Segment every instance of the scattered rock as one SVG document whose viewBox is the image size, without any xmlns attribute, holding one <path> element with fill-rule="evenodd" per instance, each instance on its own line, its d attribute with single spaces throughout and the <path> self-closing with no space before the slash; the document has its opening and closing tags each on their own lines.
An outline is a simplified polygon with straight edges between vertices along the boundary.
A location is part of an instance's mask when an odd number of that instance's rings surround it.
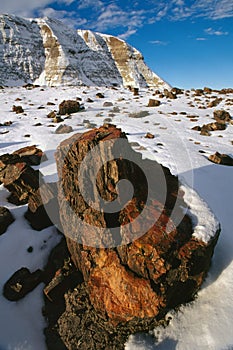
<svg viewBox="0 0 233 350">
<path fill-rule="evenodd" d="M 24 162 L 28 164 L 29 165 L 40 165 L 41 162 L 47 160 L 47 158 L 44 152 L 40 149 L 35 146 L 37 145 L 33 145 L 31 146 L 27 146 L 19 149 L 12 153 L 19 156 L 22 162 Z"/>
<path fill-rule="evenodd" d="M 216 107 L 222 100 L 222 98 L 217 98 L 215 99 L 209 103 L 207 107 L 209 108 Z"/>
<path fill-rule="evenodd" d="M 22 106 L 17 106 L 13 105 L 12 110 L 14 112 L 17 114 L 25 113 L 24 112 L 24 108 L 23 110 Z"/>
<path fill-rule="evenodd" d="M 134 96 L 138 96 L 139 94 L 139 88 L 134 87 L 133 90 L 132 88 L 133 94 Z"/>
<path fill-rule="evenodd" d="M 102 98 L 101 99 L 105 97 L 103 93 L 99 92 L 100 93 L 96 93 L 96 97 L 98 98 Z"/>
<path fill-rule="evenodd" d="M 148 132 L 145 136 L 145 138 L 152 139 L 155 137 L 154 135 Z"/>
<path fill-rule="evenodd" d="M 94 101 L 90 98 L 88 97 L 86 100 L 87 103 L 93 103 Z"/>
<path fill-rule="evenodd" d="M 167 98 L 172 99 L 176 99 L 177 97 L 175 93 L 166 89 L 164 89 L 164 96 Z"/>
<path fill-rule="evenodd" d="M 18 205 L 27 204 L 29 197 L 29 195 L 34 193 L 38 189 L 39 185 L 39 178 L 40 174 L 38 170 L 35 170 L 22 160 L 20 156 L 16 154 L 5 154 L 0 157 L 0 180 L 4 185 L 12 194 L 8 197 L 8 201 L 14 204 Z"/>
<path fill-rule="evenodd" d="M 14 222 L 14 220 L 13 216 L 9 210 L 10 209 L 8 209 L 4 207 L 0 206 L 0 235 L 1 235 L 6 232 L 7 229 L 10 224 Z"/>
<path fill-rule="evenodd" d="M 138 112 L 130 113 L 129 116 L 131 118 L 143 118 L 151 114 L 147 111 L 142 111 Z"/>
<path fill-rule="evenodd" d="M 231 120 L 231 118 L 229 112 L 228 112 L 224 110 L 217 110 L 215 111 L 214 112 L 214 119 L 219 123 L 223 123 L 230 122 Z"/>
<path fill-rule="evenodd" d="M 205 94 L 211 94 L 213 90 L 212 89 L 208 87 L 204 87 L 204 89 L 203 90 Z"/>
<path fill-rule="evenodd" d="M 112 104 L 114 103 L 110 102 L 107 101 L 103 103 L 103 107 L 110 107 L 114 105 Z"/>
<path fill-rule="evenodd" d="M 154 99 L 150 99 L 149 98 L 148 107 L 155 107 L 160 106 L 161 102 L 158 100 Z"/>
<path fill-rule="evenodd" d="M 56 118 L 56 112 L 55 111 L 51 111 L 47 116 L 49 118 Z"/>
<path fill-rule="evenodd" d="M 171 90 L 172 93 L 176 95 L 183 94 L 184 90 L 181 89 L 176 87 L 173 87 Z"/>
<path fill-rule="evenodd" d="M 36 192 L 30 195 L 28 202 L 28 208 L 25 214 L 25 218 L 29 221 L 33 229 L 40 231 L 50 226 L 55 225 L 60 228 L 59 209 L 57 195 L 57 183 L 47 183 L 41 185 Z"/>
<path fill-rule="evenodd" d="M 55 123 L 59 123 L 64 121 L 65 120 L 60 117 L 60 116 L 56 116 L 53 118 L 53 122 Z"/>
<path fill-rule="evenodd" d="M 230 166 L 233 166 L 233 158 L 230 156 L 225 154 L 221 154 L 218 152 L 217 151 L 214 155 L 210 155 L 208 159 L 212 162 L 218 164 Z"/>
<path fill-rule="evenodd" d="M 42 271 L 40 270 L 36 270 L 35 272 L 31 273 L 27 268 L 23 267 L 14 273 L 10 278 L 5 284 L 3 289 L 3 293 L 4 297 L 11 301 L 17 301 L 24 297 L 27 294 L 33 290 L 38 284 L 42 282 Z"/>
<path fill-rule="evenodd" d="M 47 104 L 49 106 L 54 106 L 55 104 L 55 103 L 48 101 Z"/>
<path fill-rule="evenodd" d="M 69 133 L 73 131 L 73 128 L 72 127 L 65 124 L 60 125 L 55 131 L 55 134 L 60 134 Z"/>
<path fill-rule="evenodd" d="M 78 101 L 74 100 L 64 100 L 63 102 L 59 104 L 59 114 L 62 115 L 70 114 L 74 113 L 79 112 L 80 108 L 80 103 Z"/>
</svg>

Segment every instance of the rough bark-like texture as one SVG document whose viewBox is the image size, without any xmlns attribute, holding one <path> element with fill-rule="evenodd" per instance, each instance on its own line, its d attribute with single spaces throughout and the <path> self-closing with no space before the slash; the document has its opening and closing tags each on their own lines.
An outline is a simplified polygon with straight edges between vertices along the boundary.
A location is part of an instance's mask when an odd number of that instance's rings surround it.
<svg viewBox="0 0 233 350">
<path fill-rule="evenodd" d="M 132 150 L 124 133 L 112 125 L 104 125 L 103 127 L 75 135 L 61 143 L 56 154 L 59 179 L 59 199 L 61 223 L 66 237 L 68 252 L 62 242 L 55 250 L 46 271 L 49 271 L 45 289 L 46 301 L 45 314 L 50 324 L 45 331 L 48 349 L 123 349 L 125 341 L 131 333 L 150 330 L 162 320 L 169 309 L 193 299 L 207 273 L 219 232 L 217 232 L 207 244 L 198 240 L 192 235 L 193 229 L 190 217 L 183 214 L 183 218 L 178 225 L 171 219 L 171 212 L 178 203 L 177 217 L 186 205 L 176 177 L 172 176 L 168 169 L 150 160 L 142 160 L 142 156 Z M 100 199 L 92 187 L 88 187 L 92 195 L 91 204 L 86 201 L 81 190 L 83 185 L 88 186 L 88 177 L 96 176 L 92 185 L 96 186 L 101 197 L 108 201 L 121 201 L 116 184 L 123 179 L 127 179 L 134 186 L 130 197 L 118 211 L 107 213 L 105 204 L 99 202 L 101 209 L 94 207 L 93 202 Z M 98 165 L 107 156 L 109 160 L 95 174 L 91 163 L 85 163 L 86 158 L 96 145 L 100 147 L 91 159 Z M 131 228 L 137 219 L 137 231 L 143 233 L 134 239 Z M 117 143 L 119 139 L 125 141 L 121 157 L 117 151 Z M 84 166 L 84 172 L 80 175 L 80 166 Z M 165 181 L 166 192 L 164 197 L 163 181 Z M 84 226 L 85 221 L 91 226 Z M 123 192 L 127 192 L 127 188 L 123 188 Z M 82 275 L 81 279 L 78 270 Z"/>
<path fill-rule="evenodd" d="M 119 129 L 111 125 L 105 125 L 81 135 L 75 135 L 61 144 L 56 155 L 59 176 L 60 180 L 59 195 L 61 221 L 70 253 L 75 265 L 82 273 L 87 286 L 90 300 L 95 310 L 107 318 L 112 325 L 116 325 L 134 320 L 142 320 L 146 318 L 159 318 L 170 308 L 192 299 L 199 288 L 208 270 L 219 232 L 215 236 L 208 244 L 197 240 L 192 235 L 192 226 L 190 217 L 185 215 L 178 226 L 173 222 L 169 215 L 177 200 L 185 207 L 182 196 L 178 191 L 179 186 L 178 179 L 172 175 L 168 169 L 149 160 L 142 160 L 141 155 L 134 152 L 126 142 L 122 156 L 117 158 L 114 154 L 118 138 L 127 140 L 125 134 Z M 102 198 L 109 201 L 115 200 L 117 196 L 116 185 L 120 179 L 126 179 L 130 181 L 134 190 L 132 200 L 128 201 L 124 208 L 113 214 L 104 212 L 104 207 L 99 211 L 88 205 L 81 193 L 81 185 L 85 185 L 88 175 L 93 176 L 91 164 L 86 164 L 83 178 L 79 176 L 80 166 L 83 162 L 85 157 L 95 145 L 100 145 L 100 150 L 95 156 L 94 163 L 101 164 L 101 159 L 107 155 L 112 160 L 106 163 L 99 171 L 96 177 L 96 185 Z M 135 241 L 129 223 L 133 223 L 137 217 L 137 230 L 143 233 Z M 145 207 L 148 193 L 152 193 L 153 200 L 149 200 L 142 220 L 140 220 L 142 211 Z M 163 204 L 163 177 L 167 192 Z M 111 141 L 111 147 L 104 147 L 105 141 Z M 142 171 L 143 167 L 148 170 L 146 178 Z M 80 225 L 80 221 L 89 223 L 90 226 Z M 72 216 L 67 209 L 67 204 L 72 210 Z M 93 200 L 97 199 L 93 189 Z M 105 228 L 105 231 L 97 230 L 97 228 Z M 100 243 L 99 248 L 94 247 Z M 105 244 L 108 248 L 104 249 Z"/>
<path fill-rule="evenodd" d="M 57 197 L 57 183 L 49 183 L 45 184 L 42 184 L 35 193 L 34 193 L 29 197 L 27 213 L 26 211 L 25 216 L 27 218 L 31 225 L 34 229 L 39 231 L 50 226 L 55 224 L 58 228 L 60 225 L 58 200 Z"/>
<path fill-rule="evenodd" d="M 46 156 L 41 149 L 38 148 L 34 145 L 30 146 L 27 146 L 20 149 L 12 153 L 18 155 L 19 155 L 21 160 L 29 165 L 40 165 L 41 162 L 47 160 L 47 158 Z"/>
<path fill-rule="evenodd" d="M 30 194 L 35 193 L 39 186 L 39 171 L 36 171 L 27 164 L 19 155 L 15 154 L 5 154 L 0 157 L 0 180 L 9 191 L 12 194 L 8 197 L 8 201 L 17 205 L 26 204 L 28 201 Z"/>
</svg>

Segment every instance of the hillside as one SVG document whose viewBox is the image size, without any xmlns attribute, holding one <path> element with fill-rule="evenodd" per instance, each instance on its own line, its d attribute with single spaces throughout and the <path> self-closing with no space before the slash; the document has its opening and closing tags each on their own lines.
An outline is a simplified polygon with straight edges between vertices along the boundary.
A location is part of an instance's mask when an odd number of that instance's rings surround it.
<svg viewBox="0 0 233 350">
<path fill-rule="evenodd" d="M 164 88 L 170 86 L 147 67 L 140 52 L 122 40 L 115 37 L 85 30 L 75 30 L 66 26 L 60 21 L 48 18 L 40 19 L 25 19 L 10 15 L 0 15 L 0 85 L 7 86 L 15 86 L 30 83 L 49 86 L 70 85 L 125 86 L 129 85 L 133 87 L 149 87 L 151 86 Z"/>
</svg>

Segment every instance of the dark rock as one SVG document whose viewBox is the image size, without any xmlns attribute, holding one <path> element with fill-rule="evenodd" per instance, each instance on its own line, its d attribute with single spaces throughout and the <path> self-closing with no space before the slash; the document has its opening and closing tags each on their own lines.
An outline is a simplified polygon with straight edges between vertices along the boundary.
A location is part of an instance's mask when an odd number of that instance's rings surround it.
<svg viewBox="0 0 233 350">
<path fill-rule="evenodd" d="M 133 94 L 134 96 L 138 96 L 139 94 L 139 88 L 134 87 L 133 90 L 132 88 Z"/>
<path fill-rule="evenodd" d="M 95 102 L 90 98 L 88 97 L 86 101 L 86 102 L 91 103 Z"/>
<path fill-rule="evenodd" d="M 55 134 L 60 134 L 69 133 L 73 131 L 73 128 L 72 127 L 65 124 L 62 125 L 61 125 L 55 130 Z"/>
<path fill-rule="evenodd" d="M 47 160 L 47 158 L 43 151 L 40 149 L 35 146 L 37 145 L 33 145 L 31 146 L 27 146 L 19 149 L 12 153 L 20 156 L 21 161 L 26 163 L 29 165 L 40 165 L 41 161 L 43 161 Z"/>
<path fill-rule="evenodd" d="M 64 100 L 59 106 L 59 114 L 62 115 L 70 114 L 74 113 L 79 112 L 80 108 L 80 103 L 78 101 L 74 100 Z"/>
<path fill-rule="evenodd" d="M 7 208 L 0 206 L 0 235 L 1 235 L 6 232 L 7 229 L 10 224 L 14 222 L 14 220 L 13 216 L 9 210 Z"/>
<path fill-rule="evenodd" d="M 230 156 L 225 154 L 221 154 L 218 152 L 217 151 L 214 155 L 210 155 L 208 159 L 212 162 L 218 164 L 230 166 L 233 166 L 233 158 Z"/>
<path fill-rule="evenodd" d="M 204 93 L 208 94 L 212 93 L 213 90 L 212 89 L 208 87 L 204 87 L 203 92 L 204 90 Z"/>
<path fill-rule="evenodd" d="M 24 108 L 23 110 L 22 106 L 17 106 L 13 105 L 12 110 L 14 112 L 17 114 L 25 113 L 24 112 Z"/>
<path fill-rule="evenodd" d="M 176 99 L 177 97 L 175 93 L 166 89 L 164 89 L 164 96 L 167 98 L 172 99 Z"/>
<path fill-rule="evenodd" d="M 114 103 L 110 102 L 107 101 L 103 103 L 103 107 L 110 107 L 114 105 L 112 104 Z"/>
<path fill-rule="evenodd" d="M 64 119 L 63 119 L 59 116 L 57 116 L 53 118 L 53 122 L 55 123 L 59 123 L 64 121 Z"/>
<path fill-rule="evenodd" d="M 196 89 L 195 92 L 195 96 L 202 96 L 204 94 L 204 90 L 202 89 Z"/>
<path fill-rule="evenodd" d="M 201 126 L 196 126 L 192 128 L 192 130 L 197 131 L 201 131 Z"/>
<path fill-rule="evenodd" d="M 36 192 L 30 195 L 28 203 L 28 208 L 25 214 L 25 218 L 29 221 L 31 225 L 34 229 L 39 231 L 53 225 L 60 226 L 59 213 L 59 209 L 57 195 L 57 183 L 47 183 L 41 185 Z"/>
<path fill-rule="evenodd" d="M 150 99 L 149 98 L 148 107 L 155 107 L 160 106 L 161 102 L 158 100 L 154 99 Z"/>
<path fill-rule="evenodd" d="M 35 272 L 31 273 L 27 268 L 23 267 L 14 273 L 10 278 L 5 284 L 3 289 L 3 293 L 4 297 L 11 301 L 18 301 L 34 289 L 38 284 L 42 282 L 42 271 L 40 270 L 36 270 Z"/>
<path fill-rule="evenodd" d="M 229 112 L 228 112 L 224 110 L 217 110 L 215 111 L 214 112 L 214 119 L 219 123 L 223 123 L 230 122 L 231 120 L 231 118 Z"/>
<path fill-rule="evenodd" d="M 8 197 L 8 201 L 14 204 L 18 205 L 27 204 L 29 197 L 29 195 L 34 193 L 38 189 L 39 185 L 39 179 L 40 173 L 32 168 L 25 162 L 21 158 L 18 154 L 5 154 L 0 157 L 0 180 L 4 185 L 12 194 Z"/>
<path fill-rule="evenodd" d="M 96 97 L 98 98 L 102 98 L 101 99 L 105 97 L 103 93 L 99 92 L 100 93 L 96 93 Z"/>
<path fill-rule="evenodd" d="M 181 89 L 176 87 L 173 87 L 171 90 L 172 93 L 176 95 L 183 94 L 184 90 Z"/>
</svg>

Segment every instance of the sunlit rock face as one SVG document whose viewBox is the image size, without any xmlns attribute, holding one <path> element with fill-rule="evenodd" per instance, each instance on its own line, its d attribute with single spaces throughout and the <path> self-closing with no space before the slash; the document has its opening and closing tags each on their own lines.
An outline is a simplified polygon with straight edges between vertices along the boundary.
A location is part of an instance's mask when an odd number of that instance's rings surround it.
<svg viewBox="0 0 233 350">
<path fill-rule="evenodd" d="M 12 86 L 30 83 L 52 86 L 67 85 L 128 86 L 137 87 L 147 87 L 151 86 L 159 88 L 166 88 L 170 86 L 150 70 L 144 62 L 142 54 L 137 50 L 122 40 L 112 36 L 92 32 L 88 30 L 76 30 L 66 26 L 60 21 L 47 18 L 41 19 L 25 19 L 11 15 L 1 15 L 0 18 L 0 84 Z"/>
</svg>

